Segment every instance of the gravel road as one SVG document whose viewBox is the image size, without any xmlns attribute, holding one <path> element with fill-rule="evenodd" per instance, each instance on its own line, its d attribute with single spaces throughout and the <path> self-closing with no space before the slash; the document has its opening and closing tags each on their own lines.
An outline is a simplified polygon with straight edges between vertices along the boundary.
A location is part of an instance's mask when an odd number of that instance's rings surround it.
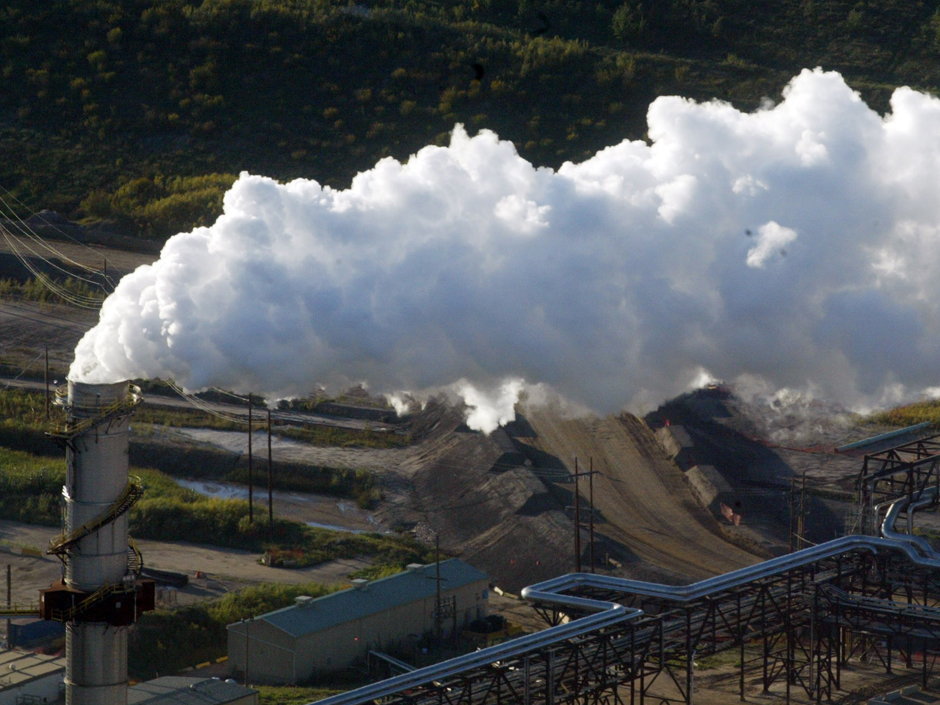
<svg viewBox="0 0 940 705">
<path fill-rule="evenodd" d="M 190 585 L 177 593 L 178 604 L 186 604 L 244 587 L 264 583 L 300 584 L 309 582 L 328 583 L 344 582 L 350 573 L 368 566 L 370 562 L 363 559 L 347 559 L 334 561 L 314 567 L 297 569 L 270 568 L 259 564 L 260 555 L 246 551 L 179 542 L 163 542 L 147 540 L 136 540 L 146 566 L 185 573 L 190 576 Z M 58 559 L 41 553 L 59 532 L 56 528 L 31 525 L 8 521 L 0 521 L 0 565 L 12 565 L 13 602 L 30 603 L 38 600 L 38 590 L 48 586 L 62 576 L 62 565 Z M 42 555 L 22 555 L 23 546 Z M 197 570 L 206 577 L 196 579 Z"/>
</svg>

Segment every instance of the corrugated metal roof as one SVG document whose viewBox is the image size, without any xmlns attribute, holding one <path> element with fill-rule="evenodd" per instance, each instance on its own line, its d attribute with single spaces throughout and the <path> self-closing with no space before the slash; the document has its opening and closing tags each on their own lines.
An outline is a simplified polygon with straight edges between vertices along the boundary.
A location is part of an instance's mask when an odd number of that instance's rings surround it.
<svg viewBox="0 0 940 705">
<path fill-rule="evenodd" d="M 0 652 L 0 690 L 12 687 L 18 687 L 30 682 L 60 671 L 64 674 L 65 666 L 65 658 L 33 653 L 14 649 L 14 650 Z"/>
<path fill-rule="evenodd" d="M 237 684 L 210 678 L 168 676 L 131 686 L 128 690 L 127 705 L 220 705 L 240 699 L 257 691 Z"/>
<path fill-rule="evenodd" d="M 354 588 L 330 594 L 311 601 L 304 607 L 295 605 L 257 617 L 291 635 L 297 637 L 323 630 L 348 621 L 358 619 L 402 605 L 434 596 L 436 591 L 435 564 L 430 564 L 417 569 L 411 570 L 371 582 L 361 589 Z M 442 593 L 477 582 L 489 580 L 487 575 L 459 559 L 451 559 L 440 563 Z M 242 631 L 241 622 L 227 626 Z"/>
</svg>

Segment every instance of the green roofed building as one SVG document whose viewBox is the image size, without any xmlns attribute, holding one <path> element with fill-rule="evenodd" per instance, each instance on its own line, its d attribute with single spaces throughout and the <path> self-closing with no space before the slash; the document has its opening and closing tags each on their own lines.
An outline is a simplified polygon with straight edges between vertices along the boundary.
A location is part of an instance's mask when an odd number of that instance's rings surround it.
<svg viewBox="0 0 940 705">
<path fill-rule="evenodd" d="M 356 580 L 352 588 L 315 599 L 303 596 L 297 598 L 294 605 L 244 621 L 228 625 L 228 656 L 237 673 L 244 674 L 247 666 L 249 682 L 278 684 L 303 682 L 314 675 L 345 668 L 366 657 L 370 650 L 380 651 L 414 637 L 434 632 L 437 600 L 436 564 L 422 565 L 415 564 L 402 573 L 374 581 Z M 451 559 L 440 563 L 441 603 L 441 629 L 445 637 L 487 614 L 489 576 L 460 560 Z"/>
</svg>

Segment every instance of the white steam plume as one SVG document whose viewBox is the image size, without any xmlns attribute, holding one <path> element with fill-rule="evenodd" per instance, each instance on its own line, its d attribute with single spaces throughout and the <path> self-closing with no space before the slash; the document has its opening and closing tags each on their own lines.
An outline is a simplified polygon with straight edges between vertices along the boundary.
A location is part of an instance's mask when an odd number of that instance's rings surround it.
<svg viewBox="0 0 940 705">
<path fill-rule="evenodd" d="M 170 238 L 157 262 L 124 278 L 102 307 L 100 323 L 80 341 L 69 377 L 91 383 L 136 377 L 169 377 L 191 390 L 214 386 L 278 396 L 303 394 L 316 383 L 341 384 L 366 380 L 375 392 L 417 391 L 462 382 L 480 428 L 510 418 L 521 379 L 548 384 L 567 398 L 602 412 L 630 403 L 658 403 L 705 375 L 731 380 L 743 374 L 759 376 L 775 387 L 812 388 L 849 406 L 937 387 L 940 352 L 940 100 L 905 88 L 897 89 L 885 119 L 868 108 L 837 74 L 806 70 L 792 81 L 779 104 L 747 115 L 720 101 L 702 104 L 675 97 L 658 98 L 648 109 L 650 143 L 624 141 L 579 164 L 536 169 L 490 131 L 471 138 L 458 125 L 448 148 L 426 147 L 404 164 L 385 158 L 341 192 L 304 179 L 285 184 L 243 174 L 224 199 L 224 215 L 212 226 Z"/>
</svg>

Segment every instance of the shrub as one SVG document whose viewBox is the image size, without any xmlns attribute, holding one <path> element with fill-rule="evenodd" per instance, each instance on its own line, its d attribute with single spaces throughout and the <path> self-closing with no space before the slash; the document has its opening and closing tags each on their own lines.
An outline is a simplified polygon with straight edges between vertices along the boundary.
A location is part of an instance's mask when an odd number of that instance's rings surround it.
<svg viewBox="0 0 940 705">
<path fill-rule="evenodd" d="M 148 237 L 163 237 L 209 224 L 222 212 L 222 201 L 224 193 L 231 187 L 236 178 L 233 174 L 209 174 L 195 177 L 141 177 L 127 182 L 110 194 L 100 190 L 94 191 L 81 201 L 81 207 L 86 214 L 93 217 L 112 218 Z M 208 130 L 213 129 L 208 121 L 202 126 Z"/>
<path fill-rule="evenodd" d="M 156 674 L 174 673 L 201 662 L 214 660 L 225 654 L 227 645 L 226 626 L 239 620 L 288 606 L 300 595 L 321 596 L 342 587 L 309 583 L 294 585 L 261 585 L 230 593 L 217 600 L 184 607 L 173 611 L 159 610 L 143 614 L 129 640 L 128 666 L 131 677 L 142 679 L 151 678 Z"/>
</svg>

